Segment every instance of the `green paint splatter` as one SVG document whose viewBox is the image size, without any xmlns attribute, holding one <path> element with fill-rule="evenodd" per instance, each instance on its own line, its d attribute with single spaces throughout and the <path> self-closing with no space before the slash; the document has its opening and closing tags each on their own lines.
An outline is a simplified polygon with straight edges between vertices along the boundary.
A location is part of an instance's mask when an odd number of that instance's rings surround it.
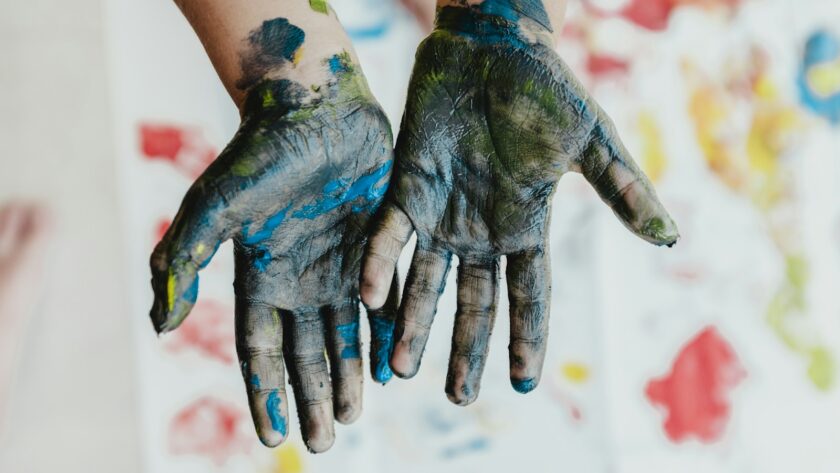
<svg viewBox="0 0 840 473">
<path fill-rule="evenodd" d="M 309 2 L 311 9 L 319 13 L 328 14 L 328 5 L 326 0 L 309 0 Z"/>
<path fill-rule="evenodd" d="M 835 364 L 832 355 L 828 349 L 816 343 L 807 341 L 795 329 L 794 325 L 804 316 L 806 308 L 805 292 L 808 279 L 808 263 L 802 256 L 790 255 L 786 259 L 786 278 L 774 296 L 768 308 L 767 317 L 768 322 L 775 333 L 788 348 L 808 359 L 807 375 L 816 388 L 822 391 L 827 391 L 833 386 L 835 379 Z"/>
</svg>

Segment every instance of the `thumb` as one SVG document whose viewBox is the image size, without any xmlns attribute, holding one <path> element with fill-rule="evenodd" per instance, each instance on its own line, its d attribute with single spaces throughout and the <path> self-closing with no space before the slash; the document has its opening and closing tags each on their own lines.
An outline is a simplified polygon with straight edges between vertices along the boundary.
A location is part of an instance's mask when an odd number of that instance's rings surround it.
<svg viewBox="0 0 840 473">
<path fill-rule="evenodd" d="M 580 166 L 582 174 L 595 189 L 606 204 L 610 206 L 616 215 L 629 230 L 652 244 L 673 246 L 679 238 L 677 226 L 660 201 L 649 179 L 638 167 L 621 141 L 611 121 L 602 110 L 598 110 L 598 119 L 595 124 L 590 141 L 583 154 Z"/>
<path fill-rule="evenodd" d="M 198 292 L 198 271 L 209 263 L 221 243 L 227 239 L 231 233 L 226 216 L 227 202 L 217 190 L 199 179 L 187 193 L 172 224 L 153 252 L 150 263 L 152 274 L 152 288 L 154 292 L 154 302 L 150 314 L 155 330 L 160 334 L 177 328 L 186 317 L 196 301 Z"/>
</svg>

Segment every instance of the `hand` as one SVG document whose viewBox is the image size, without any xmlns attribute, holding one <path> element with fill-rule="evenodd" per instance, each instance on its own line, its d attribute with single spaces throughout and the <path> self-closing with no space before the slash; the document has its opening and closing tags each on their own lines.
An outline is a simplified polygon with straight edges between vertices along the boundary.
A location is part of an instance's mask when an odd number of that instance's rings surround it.
<svg viewBox="0 0 840 473">
<path fill-rule="evenodd" d="M 546 347 L 550 294 L 549 258 L 547 241 L 551 199 L 558 179 L 568 171 L 581 172 L 629 230 L 653 244 L 672 246 L 678 238 L 677 228 L 657 198 L 652 186 L 622 145 L 609 118 L 579 84 L 552 48 L 549 35 L 525 34 L 516 21 L 480 13 L 479 7 L 465 8 L 445 7 L 440 10 L 436 29 L 419 47 L 396 151 L 395 176 L 366 250 L 362 273 L 362 300 L 370 307 L 381 307 L 385 301 L 397 258 L 413 231 L 417 233 L 417 243 L 397 317 L 391 367 L 398 376 L 408 378 L 416 374 L 453 255 L 459 256 L 457 307 L 446 389 L 450 401 L 464 406 L 477 398 L 498 298 L 499 258 L 505 255 L 511 323 L 510 378 L 514 389 L 523 393 L 533 390 L 539 382 Z"/>
<path fill-rule="evenodd" d="M 209 263 L 219 245 L 231 237 L 234 241 L 237 349 L 256 429 L 263 444 L 275 447 L 287 437 L 288 407 L 284 378 L 284 359 L 295 394 L 304 440 L 312 451 L 328 450 L 334 439 L 333 418 L 345 424 L 354 421 L 361 412 L 362 366 L 360 358 L 358 280 L 359 266 L 369 219 L 382 200 L 390 178 L 392 163 L 392 141 L 389 123 L 347 54 L 340 54 L 324 61 L 333 78 L 316 93 L 291 80 L 264 80 L 249 90 L 244 106 L 242 125 L 229 145 L 189 190 L 173 223 L 151 257 L 152 284 L 156 298 L 150 315 L 158 333 L 175 330 L 188 314 L 197 298 L 198 271 Z M 395 301 L 381 310 L 369 313 L 372 328 L 371 367 L 375 380 L 385 383 L 392 375 L 388 367 Z M 287 21 L 266 22 L 262 28 L 289 28 Z M 329 371 L 324 352 L 329 354 Z"/>
</svg>

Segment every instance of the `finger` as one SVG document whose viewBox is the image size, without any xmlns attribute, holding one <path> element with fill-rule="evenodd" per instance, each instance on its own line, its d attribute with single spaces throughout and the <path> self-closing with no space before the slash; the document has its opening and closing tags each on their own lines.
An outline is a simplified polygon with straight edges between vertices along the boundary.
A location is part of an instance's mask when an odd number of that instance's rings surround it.
<svg viewBox="0 0 840 473">
<path fill-rule="evenodd" d="M 398 313 L 394 334 L 395 342 L 391 359 L 391 369 L 400 377 L 408 379 L 417 373 L 440 296 L 443 292 L 451 260 L 451 253 L 439 246 L 425 242 L 418 242 L 407 277 L 403 296 Z"/>
<path fill-rule="evenodd" d="M 355 298 L 342 306 L 325 308 L 325 313 L 328 325 L 327 334 L 327 351 L 329 356 L 333 393 L 333 406 L 335 419 L 344 424 L 348 424 L 354 421 L 359 417 L 362 407 L 362 385 L 363 381 L 360 339 L 359 310 L 359 301 Z"/>
<path fill-rule="evenodd" d="M 176 328 L 186 317 L 196 301 L 198 289 L 198 271 L 208 264 L 221 243 L 226 240 L 234 229 L 229 227 L 226 216 L 226 200 L 216 191 L 198 180 L 184 198 L 181 207 L 172 224 L 153 252 L 150 263 L 152 271 L 152 287 L 154 291 L 155 299 L 150 315 L 155 328 L 158 333 L 168 332 Z"/>
<path fill-rule="evenodd" d="M 379 212 L 368 242 L 362 264 L 360 287 L 361 299 L 369 309 L 378 309 L 384 305 L 388 296 L 399 255 L 411 236 L 413 228 L 408 216 L 392 203 L 385 201 Z"/>
<path fill-rule="evenodd" d="M 677 226 L 663 206 L 647 176 L 641 171 L 624 146 L 608 117 L 601 112 L 602 117 L 596 124 L 589 145 L 584 153 L 581 168 L 582 173 L 626 227 L 640 237 L 653 244 L 673 246 L 679 237 Z"/>
<path fill-rule="evenodd" d="M 468 405 L 477 398 L 480 387 L 480 380 L 483 372 L 496 311 L 498 288 L 498 263 L 497 259 L 481 260 L 464 258 L 460 262 L 458 270 L 458 281 L 457 308 L 446 387 L 447 397 L 456 405 Z"/>
<path fill-rule="evenodd" d="M 399 278 L 395 271 L 391 284 L 391 289 L 384 305 L 379 309 L 367 311 L 371 334 L 370 363 L 371 376 L 377 382 L 385 384 L 391 379 L 393 374 L 389 362 L 393 348 L 393 341 L 395 322 L 399 301 Z"/>
<path fill-rule="evenodd" d="M 535 249 L 507 256 L 506 278 L 508 287 L 508 295 L 510 306 L 510 326 L 511 336 L 509 349 L 510 365 L 510 379 L 513 387 L 517 392 L 524 393 L 530 392 L 538 385 L 546 352 L 546 344 L 548 328 L 551 282 L 547 251 L 540 249 Z"/>
<path fill-rule="evenodd" d="M 285 373 L 283 351 L 283 333 L 280 315 L 278 309 L 259 303 L 251 302 L 246 298 L 238 297 L 236 304 L 236 344 L 242 373 L 246 386 L 250 408 L 257 433 L 262 443 L 269 447 L 277 446 L 287 438 L 288 414 L 288 402 L 285 386 Z"/>
<path fill-rule="evenodd" d="M 303 439 L 309 450 L 315 453 L 323 452 L 330 448 L 334 441 L 333 409 L 331 388 L 325 355 L 324 326 L 322 318 L 318 311 L 313 309 L 308 309 L 283 313 L 284 335 L 284 352 L 300 421 Z"/>
</svg>

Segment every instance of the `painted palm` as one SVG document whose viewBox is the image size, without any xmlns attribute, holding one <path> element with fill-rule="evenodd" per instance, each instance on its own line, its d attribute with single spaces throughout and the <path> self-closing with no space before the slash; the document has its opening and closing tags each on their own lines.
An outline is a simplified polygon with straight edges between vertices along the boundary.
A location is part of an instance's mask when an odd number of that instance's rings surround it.
<svg viewBox="0 0 840 473">
<path fill-rule="evenodd" d="M 511 321 L 510 380 L 517 391 L 528 392 L 537 386 L 545 353 L 550 297 L 550 282 L 547 237 L 551 198 L 559 178 L 568 171 L 581 172 L 625 225 L 638 236 L 657 245 L 673 245 L 678 237 L 676 226 L 659 201 L 652 186 L 621 143 L 609 118 L 584 90 L 552 48 L 546 22 L 545 35 L 526 33 L 519 28 L 525 20 L 532 26 L 540 23 L 521 14 L 525 7 L 504 10 L 493 0 L 470 8 L 446 7 L 439 11 L 436 29 L 419 47 L 397 146 L 394 180 L 369 243 L 363 271 L 362 297 L 371 308 L 384 304 L 394 263 L 413 231 L 418 240 L 398 313 L 391 366 L 400 377 L 412 377 L 417 371 L 453 255 L 459 256 L 457 309 L 446 388 L 449 399 L 458 404 L 468 404 L 477 397 L 498 297 L 499 259 L 505 255 Z"/>
<path fill-rule="evenodd" d="M 234 240 L 237 347 L 257 431 L 265 445 L 278 445 L 287 435 L 287 406 L 284 365 L 288 368 L 300 415 L 304 439 L 312 450 L 322 451 L 333 442 L 333 416 L 342 423 L 354 420 L 360 412 L 362 382 L 359 334 L 358 272 L 369 220 L 384 196 L 392 169 L 392 141 L 389 123 L 346 56 L 338 55 L 325 62 L 335 79 L 316 94 L 295 83 L 285 80 L 261 82 L 250 90 L 244 109 L 244 121 L 230 144 L 189 190 L 173 223 L 151 257 L 155 299 L 151 317 L 157 332 L 172 331 L 185 319 L 197 298 L 198 271 L 210 261 L 219 245 L 230 238 Z M 373 327 L 372 370 L 376 380 L 386 382 L 391 374 L 387 364 L 394 309 L 369 313 Z M 324 354 L 329 354 L 329 370 Z"/>
</svg>

